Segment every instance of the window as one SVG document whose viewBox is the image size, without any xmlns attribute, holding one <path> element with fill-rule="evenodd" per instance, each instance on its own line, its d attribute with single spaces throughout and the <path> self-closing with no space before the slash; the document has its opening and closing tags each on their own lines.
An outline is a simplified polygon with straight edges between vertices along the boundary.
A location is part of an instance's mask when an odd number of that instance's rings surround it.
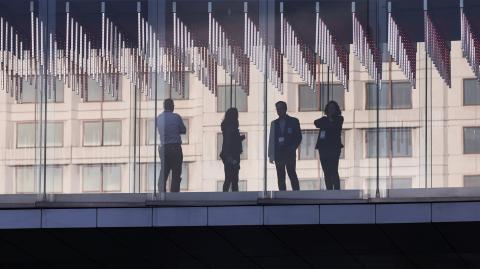
<svg viewBox="0 0 480 269">
<path fill-rule="evenodd" d="M 463 82 L 463 102 L 464 106 L 475 105 L 480 105 L 480 84 L 478 80 L 476 79 L 464 79 Z"/>
<path fill-rule="evenodd" d="M 96 80 L 89 77 L 88 79 L 87 90 L 87 97 L 86 101 L 88 102 L 119 101 L 121 100 L 121 90 L 122 86 L 121 83 L 121 79 L 118 80 L 118 90 L 116 95 L 113 94 L 113 91 L 109 92 L 108 88 L 105 88 L 101 86 L 100 82 L 97 82 Z"/>
<path fill-rule="evenodd" d="M 16 193 L 35 193 L 35 175 L 34 166 L 19 166 L 15 168 L 16 188 Z"/>
<path fill-rule="evenodd" d="M 464 135 L 464 154 L 476 154 L 480 153 L 480 127 L 465 127 L 463 137 Z"/>
<path fill-rule="evenodd" d="M 154 145 L 155 143 L 155 134 L 157 137 L 157 145 L 161 144 L 160 143 L 160 138 L 158 133 L 155 129 L 155 123 L 154 119 L 146 119 L 146 145 Z M 186 128 L 186 134 L 181 134 L 182 145 L 183 144 L 189 144 L 189 120 L 187 119 L 183 119 L 184 124 Z"/>
<path fill-rule="evenodd" d="M 34 147 L 35 145 L 35 136 L 36 132 L 35 127 L 35 123 L 33 122 L 29 122 L 27 123 L 17 123 L 17 132 L 16 134 L 17 148 L 23 148 Z"/>
<path fill-rule="evenodd" d="M 17 144 L 17 148 L 27 148 L 35 146 L 36 136 L 36 126 L 35 122 L 26 122 L 24 123 L 17 123 L 17 131 L 16 136 Z M 47 147 L 63 147 L 63 122 L 48 122 L 46 127 L 47 135 L 46 143 Z"/>
<path fill-rule="evenodd" d="M 299 111 L 323 111 L 327 103 L 331 100 L 336 101 L 339 105 L 341 110 L 344 110 L 344 96 L 345 90 L 341 84 L 332 84 L 328 85 L 324 84 L 321 84 L 315 93 L 309 86 L 305 85 L 299 85 L 299 89 L 298 93 L 299 97 Z"/>
<path fill-rule="evenodd" d="M 247 191 L 247 181 L 245 180 L 239 180 L 238 184 L 239 190 L 239 191 L 243 192 Z M 218 180 L 216 186 L 216 191 L 218 192 L 222 192 L 223 190 L 223 188 L 224 180 Z M 231 185 L 229 190 L 230 192 L 231 190 Z"/>
<path fill-rule="evenodd" d="M 35 179 L 35 166 L 19 166 L 15 168 L 16 180 L 16 193 L 34 193 L 36 184 Z M 46 168 L 46 193 L 63 193 L 63 166 L 49 165 Z M 41 183 L 40 190 L 43 191 L 43 180 Z"/>
<path fill-rule="evenodd" d="M 301 143 L 299 147 L 299 160 L 313 160 L 317 159 L 318 155 L 318 150 L 316 149 L 315 148 L 318 136 L 318 129 L 313 129 L 315 130 L 302 130 L 302 139 Z M 344 146 L 345 145 L 345 130 L 342 130 L 341 135 L 341 142 Z M 344 147 L 341 150 L 340 158 L 343 159 L 344 157 Z"/>
<path fill-rule="evenodd" d="M 390 87 L 390 83 L 384 81 L 381 86 L 382 86 L 379 92 L 379 109 L 407 109 L 412 108 L 412 93 L 411 86 L 409 82 L 392 82 L 392 87 Z M 366 83 L 366 109 L 376 109 L 377 95 L 377 89 L 375 83 Z"/>
<path fill-rule="evenodd" d="M 381 196 L 385 196 L 386 194 L 386 190 L 391 189 L 407 189 L 412 187 L 412 178 L 406 177 L 394 177 L 390 178 L 380 177 L 379 180 L 379 191 Z M 375 196 L 376 192 L 377 180 L 374 176 L 374 178 L 367 178 L 367 185 L 368 183 L 367 189 L 368 193 L 371 197 Z"/>
<path fill-rule="evenodd" d="M 96 164 L 94 165 L 84 165 L 82 168 L 83 192 L 121 192 L 121 165 L 117 164 Z"/>
<path fill-rule="evenodd" d="M 154 190 L 154 184 L 156 181 L 158 185 L 158 178 L 160 174 L 161 166 L 160 162 L 159 160 L 156 164 L 157 168 L 156 172 L 157 180 L 155 180 L 155 173 L 154 169 L 155 167 L 154 163 L 148 163 L 146 164 L 145 175 L 145 191 L 149 192 L 153 192 Z M 181 177 L 182 179 L 180 185 L 180 190 L 184 191 L 188 190 L 189 174 L 189 163 L 185 162 L 183 163 L 182 164 L 182 173 Z M 167 191 L 169 191 L 171 179 L 171 174 L 173 173 L 170 173 L 167 179 Z"/>
<path fill-rule="evenodd" d="M 33 103 L 41 101 L 40 81 L 38 81 L 37 90 L 35 87 L 35 81 L 33 78 L 30 82 L 30 78 L 25 78 L 27 79 L 22 80 L 22 88 L 21 103 Z M 56 91 L 51 91 L 49 95 L 47 91 L 47 102 L 54 103 L 52 102 L 60 103 L 64 101 L 64 85 L 62 81 L 56 79 L 55 86 Z"/>
<path fill-rule="evenodd" d="M 104 121 L 87 121 L 83 123 L 83 146 L 116 146 L 121 145 L 121 141 L 122 137 L 121 132 L 121 120 L 106 120 Z"/>
<path fill-rule="evenodd" d="M 380 128 L 378 137 L 379 139 L 379 157 L 412 157 L 412 139 L 411 128 Z M 375 158 L 376 156 L 377 138 L 376 133 L 377 129 L 368 129 L 365 131 L 366 135 L 366 158 Z"/>
<path fill-rule="evenodd" d="M 480 175 L 467 175 L 465 176 L 464 177 L 464 187 L 480 187 Z"/>
<path fill-rule="evenodd" d="M 241 86 L 237 85 L 232 85 L 232 87 L 229 85 L 218 85 L 217 104 L 217 112 L 225 112 L 228 108 L 232 107 L 236 107 L 239 112 L 244 112 L 248 111 L 248 98 L 247 94 Z"/>
<path fill-rule="evenodd" d="M 185 72 L 185 86 L 183 96 L 175 87 L 175 86 L 170 85 L 163 79 L 163 75 L 160 75 L 156 78 L 158 78 L 157 85 L 157 100 L 164 100 L 164 99 L 169 97 L 174 100 L 185 100 L 189 98 L 189 80 L 190 74 L 189 72 Z M 155 89 L 152 89 L 152 93 L 150 97 L 149 95 L 149 100 L 155 100 Z M 175 71 L 174 74 L 176 73 Z"/>
<path fill-rule="evenodd" d="M 243 132 L 239 133 L 242 135 L 245 135 L 245 139 L 242 142 L 242 147 L 243 151 L 240 156 L 241 161 L 242 160 L 246 160 L 248 156 L 247 153 L 248 147 L 247 149 L 248 143 L 247 144 L 248 137 L 247 133 Z M 219 160 L 221 159 L 220 156 L 219 156 L 222 149 L 223 140 L 223 136 L 222 133 L 217 133 L 217 159 Z"/>
</svg>

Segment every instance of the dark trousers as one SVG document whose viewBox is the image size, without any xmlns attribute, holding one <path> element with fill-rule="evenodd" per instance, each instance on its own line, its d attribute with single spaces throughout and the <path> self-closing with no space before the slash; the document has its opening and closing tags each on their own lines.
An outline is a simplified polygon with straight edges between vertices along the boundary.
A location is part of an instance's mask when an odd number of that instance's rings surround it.
<svg viewBox="0 0 480 269">
<path fill-rule="evenodd" d="M 224 165 L 225 179 L 223 186 L 223 192 L 227 192 L 230 190 L 230 186 L 233 192 L 237 192 L 239 189 L 238 185 L 239 181 L 239 172 L 240 166 L 239 164 L 240 158 L 235 158 L 236 164 L 233 164 L 225 159 L 222 159 Z"/>
<path fill-rule="evenodd" d="M 298 178 L 296 172 L 296 158 L 295 154 L 286 155 L 275 157 L 275 164 L 277 173 L 278 185 L 280 191 L 286 191 L 286 176 L 285 169 L 289 177 L 291 184 L 292 190 L 299 190 L 299 183 Z"/>
<path fill-rule="evenodd" d="M 159 146 L 159 153 L 161 160 L 161 170 L 159 176 L 158 184 L 158 188 L 159 192 L 165 192 L 168 177 L 171 171 L 172 173 L 170 189 L 171 192 L 179 192 L 180 190 L 181 176 L 182 170 L 183 154 L 182 149 L 180 144 L 166 144 L 168 145 Z"/>
<path fill-rule="evenodd" d="M 324 174 L 325 182 L 327 190 L 339 190 L 340 188 L 340 180 L 338 170 L 340 154 L 340 149 L 338 152 L 336 151 L 333 153 L 323 153 L 323 154 L 319 152 L 320 156 L 320 160 Z"/>
</svg>

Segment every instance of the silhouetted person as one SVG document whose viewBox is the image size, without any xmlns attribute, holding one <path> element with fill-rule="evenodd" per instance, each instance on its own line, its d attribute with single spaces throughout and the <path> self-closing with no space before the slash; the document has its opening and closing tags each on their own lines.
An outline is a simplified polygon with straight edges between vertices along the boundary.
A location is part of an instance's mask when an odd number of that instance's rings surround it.
<svg viewBox="0 0 480 269">
<path fill-rule="evenodd" d="M 271 122 L 269 141 L 268 155 L 270 163 L 275 163 L 277 174 L 279 191 L 283 191 L 286 190 L 286 186 L 285 179 L 286 179 L 285 170 L 287 171 L 291 184 L 293 190 L 299 190 L 299 183 L 296 171 L 296 151 L 302 140 L 302 136 L 298 119 L 287 115 L 287 103 L 280 101 L 275 104 L 279 118 Z"/>
<path fill-rule="evenodd" d="M 166 192 L 166 182 L 171 170 L 172 172 L 170 192 L 179 192 L 180 188 L 182 168 L 183 156 L 181 145 L 181 134 L 186 134 L 186 128 L 181 117 L 177 114 L 173 113 L 174 109 L 174 103 L 172 99 L 164 99 L 164 111 L 156 117 L 157 125 L 157 129 L 160 136 L 160 144 L 158 148 L 161 161 L 161 169 L 158 184 L 158 188 L 160 192 Z"/>
<path fill-rule="evenodd" d="M 338 103 L 334 101 L 327 102 L 325 109 L 325 116 L 322 117 L 314 121 L 314 125 L 319 129 L 319 133 L 316 145 L 316 149 L 318 149 L 322 168 L 324 172 L 325 182 L 327 190 L 340 190 L 340 180 L 338 170 L 340 154 L 343 146 L 341 142 L 341 132 L 344 119 L 341 115 L 341 111 Z"/>
<path fill-rule="evenodd" d="M 239 182 L 240 156 L 243 150 L 242 147 L 242 142 L 245 138 L 245 135 L 241 135 L 239 131 L 238 111 L 237 108 L 229 108 L 226 112 L 223 120 L 221 124 L 222 135 L 223 137 L 222 149 L 220 155 L 224 165 L 225 179 L 223 186 L 223 191 L 228 192 L 230 188 L 235 192 L 239 190 L 238 184 Z"/>
</svg>

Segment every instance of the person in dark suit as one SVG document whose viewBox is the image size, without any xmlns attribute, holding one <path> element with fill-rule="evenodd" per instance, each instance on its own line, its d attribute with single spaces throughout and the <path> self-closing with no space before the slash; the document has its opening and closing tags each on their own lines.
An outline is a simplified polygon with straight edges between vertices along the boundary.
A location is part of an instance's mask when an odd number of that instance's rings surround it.
<svg viewBox="0 0 480 269">
<path fill-rule="evenodd" d="M 238 185 L 239 181 L 240 157 L 243 150 L 242 147 L 242 142 L 245 138 L 245 135 L 241 135 L 239 131 L 238 111 L 237 108 L 230 108 L 226 111 L 224 119 L 221 124 L 221 127 L 223 139 L 222 148 L 220 156 L 224 165 L 225 179 L 223 186 L 223 191 L 228 192 L 231 186 L 231 191 L 237 192 L 239 189 Z"/>
<path fill-rule="evenodd" d="M 285 169 L 290 179 L 292 190 L 299 190 L 299 183 L 296 171 L 296 151 L 300 144 L 302 139 L 302 136 L 299 121 L 298 119 L 287 115 L 287 103 L 280 101 L 275 104 L 279 118 L 271 122 L 269 141 L 268 155 L 270 163 L 275 163 L 277 174 L 279 191 L 286 191 L 286 184 L 285 180 L 286 178 Z"/>
<path fill-rule="evenodd" d="M 316 145 L 316 149 L 318 149 L 321 164 L 324 172 L 325 182 L 327 190 L 340 190 L 340 180 L 338 170 L 340 154 L 343 146 L 341 142 L 341 132 L 344 119 L 341 115 L 341 111 L 338 103 L 334 101 L 327 102 L 325 109 L 325 116 L 322 117 L 314 121 L 314 125 L 319 129 L 319 133 Z"/>
</svg>

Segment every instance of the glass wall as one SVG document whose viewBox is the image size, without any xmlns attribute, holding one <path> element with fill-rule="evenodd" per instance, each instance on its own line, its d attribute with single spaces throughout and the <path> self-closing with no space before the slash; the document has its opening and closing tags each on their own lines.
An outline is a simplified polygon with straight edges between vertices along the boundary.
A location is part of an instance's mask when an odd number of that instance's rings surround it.
<svg viewBox="0 0 480 269">
<path fill-rule="evenodd" d="M 163 192 L 217 192 L 233 189 L 224 183 L 226 171 L 235 173 L 239 163 L 238 191 L 267 192 L 282 189 L 285 176 L 285 190 L 362 190 L 364 197 L 384 197 L 398 189 L 462 187 L 479 186 L 478 155 L 480 151 L 480 129 L 477 125 L 480 75 L 476 54 L 478 29 L 474 0 L 465 0 L 463 9 L 457 0 L 432 1 L 368 0 L 346 1 L 307 0 L 227 1 L 160 0 L 122 1 L 79 0 L 15 1 L 0 0 L 1 11 L 0 130 L 0 194 L 39 194 L 42 199 L 49 193 L 150 193 L 160 197 Z M 332 101 L 337 102 L 343 121 L 335 138 L 331 140 L 325 108 Z M 221 127 L 225 114 L 232 106 L 238 109 L 239 128 Z M 176 123 L 181 133 L 173 137 L 161 136 L 167 121 Z M 280 100 L 287 104 L 287 120 L 278 120 L 276 105 Z M 175 116 L 163 109 L 165 99 L 173 99 Z M 235 144 L 236 158 L 220 157 L 222 150 L 227 151 Z M 338 184 L 325 184 L 335 177 L 336 159 L 338 163 Z M 163 174 L 163 166 L 175 166 L 175 173 Z M 339 124 L 339 116 L 332 121 Z M 236 140 L 232 143 L 232 129 Z"/>
</svg>

